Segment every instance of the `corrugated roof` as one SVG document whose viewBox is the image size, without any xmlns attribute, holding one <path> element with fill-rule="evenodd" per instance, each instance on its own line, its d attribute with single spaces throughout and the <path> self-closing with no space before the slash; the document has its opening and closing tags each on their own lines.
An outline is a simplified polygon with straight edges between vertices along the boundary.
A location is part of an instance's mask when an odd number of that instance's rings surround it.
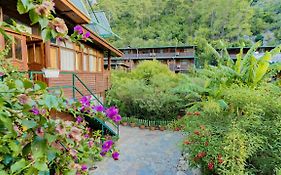
<svg viewBox="0 0 281 175">
<path fill-rule="evenodd" d="M 85 15 L 90 18 L 90 14 L 89 14 L 87 9 L 84 3 L 80 0 L 70 0 L 71 2 L 72 3 Z"/>
<path fill-rule="evenodd" d="M 102 11 L 93 11 L 95 12 L 90 12 L 91 22 L 90 24 L 86 24 L 87 27 L 97 33 L 101 36 L 105 38 L 110 37 L 114 35 L 114 33 L 113 33 L 108 20 L 104 12 Z"/>
</svg>

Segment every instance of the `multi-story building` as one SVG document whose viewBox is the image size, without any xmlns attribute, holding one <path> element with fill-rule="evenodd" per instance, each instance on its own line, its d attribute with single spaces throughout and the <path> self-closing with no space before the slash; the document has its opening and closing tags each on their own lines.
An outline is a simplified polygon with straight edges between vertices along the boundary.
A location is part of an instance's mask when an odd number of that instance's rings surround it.
<svg viewBox="0 0 281 175">
<path fill-rule="evenodd" d="M 155 59 L 167 65 L 170 69 L 171 70 L 175 72 L 186 72 L 191 69 L 194 65 L 196 47 L 194 46 L 169 46 L 165 47 L 161 47 L 131 48 L 124 48 L 118 49 L 124 53 L 124 54 L 122 58 L 112 58 L 110 62 L 109 62 L 113 68 L 116 67 L 123 67 L 126 69 L 132 69 L 140 62 L 144 60 L 151 60 Z M 106 59 L 105 64 L 105 66 L 108 67 L 108 62 Z"/>
</svg>

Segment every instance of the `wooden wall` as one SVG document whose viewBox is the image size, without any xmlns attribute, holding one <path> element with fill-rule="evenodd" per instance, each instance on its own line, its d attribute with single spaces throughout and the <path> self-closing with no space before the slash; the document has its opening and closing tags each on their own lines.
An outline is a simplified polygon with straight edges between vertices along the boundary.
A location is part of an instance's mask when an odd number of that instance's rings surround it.
<svg viewBox="0 0 281 175">
<path fill-rule="evenodd" d="M 92 92 L 103 97 L 104 99 L 105 95 L 105 91 L 109 88 L 110 84 L 110 73 L 109 71 L 105 71 L 102 73 L 77 73 L 77 75 L 86 85 Z M 47 80 L 48 82 L 49 87 L 60 86 L 72 86 L 73 81 L 72 80 L 72 74 L 68 74 L 66 75 L 60 74 L 59 78 L 51 78 Z M 90 94 L 76 78 L 75 80 L 75 86 L 85 95 L 90 95 Z M 72 89 L 64 89 L 64 93 L 65 97 L 70 98 L 72 98 Z M 81 96 L 77 91 L 75 94 L 77 99 L 81 98 Z"/>
</svg>

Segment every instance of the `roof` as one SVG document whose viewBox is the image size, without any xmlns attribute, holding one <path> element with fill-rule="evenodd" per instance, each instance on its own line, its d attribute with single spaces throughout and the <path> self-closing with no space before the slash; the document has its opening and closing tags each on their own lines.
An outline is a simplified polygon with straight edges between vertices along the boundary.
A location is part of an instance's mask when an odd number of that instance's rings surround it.
<svg viewBox="0 0 281 175">
<path fill-rule="evenodd" d="M 65 15 L 71 19 L 77 24 L 86 24 L 90 22 L 90 17 L 85 6 L 81 1 L 82 0 L 54 0 L 55 6 L 58 10 L 60 13 Z"/>
<path fill-rule="evenodd" d="M 122 52 L 118 49 L 116 48 L 100 36 L 96 33 L 85 26 L 84 25 L 84 29 L 89 31 L 91 34 L 90 38 L 92 38 L 92 40 L 98 44 L 103 46 L 104 47 L 108 50 L 111 51 L 112 55 L 110 56 L 119 57 L 123 56 L 123 52 Z"/>
</svg>

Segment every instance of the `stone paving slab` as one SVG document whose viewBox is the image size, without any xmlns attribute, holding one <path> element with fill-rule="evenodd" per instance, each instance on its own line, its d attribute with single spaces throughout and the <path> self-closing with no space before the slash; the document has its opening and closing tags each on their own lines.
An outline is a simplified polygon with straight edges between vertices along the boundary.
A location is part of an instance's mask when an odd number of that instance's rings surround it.
<svg viewBox="0 0 281 175">
<path fill-rule="evenodd" d="M 98 168 L 90 172 L 90 175 L 177 175 L 177 164 L 181 155 L 181 151 L 179 143 L 183 137 L 182 133 L 178 132 L 164 131 L 156 131 L 142 130 L 138 128 L 122 127 L 121 125 L 120 130 L 120 138 L 117 143 L 117 147 L 120 151 L 120 156 L 118 161 L 115 161 L 111 158 L 107 158 L 101 162 L 98 162 L 96 166 Z"/>
</svg>

